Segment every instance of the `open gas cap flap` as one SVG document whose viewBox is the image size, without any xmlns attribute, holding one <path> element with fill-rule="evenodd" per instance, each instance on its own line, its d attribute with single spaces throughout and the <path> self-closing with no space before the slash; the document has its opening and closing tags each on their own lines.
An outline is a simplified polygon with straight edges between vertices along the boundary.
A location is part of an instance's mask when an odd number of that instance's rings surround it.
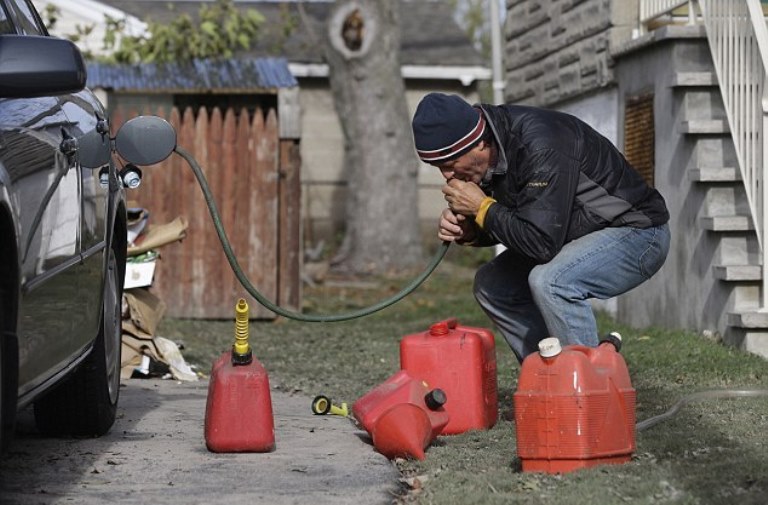
<svg viewBox="0 0 768 505">
<path fill-rule="evenodd" d="M 124 123 L 118 131 L 115 140 L 115 149 L 121 157 L 131 163 L 142 166 L 151 165 L 158 163 L 166 159 L 175 149 L 177 140 L 175 130 L 166 120 L 156 116 L 138 116 Z"/>
</svg>

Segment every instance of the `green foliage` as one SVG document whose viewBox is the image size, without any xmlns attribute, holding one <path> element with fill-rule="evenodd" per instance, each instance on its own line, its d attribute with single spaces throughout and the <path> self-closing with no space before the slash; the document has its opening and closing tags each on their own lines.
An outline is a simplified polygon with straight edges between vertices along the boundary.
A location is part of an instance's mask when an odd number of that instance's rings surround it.
<svg viewBox="0 0 768 505">
<path fill-rule="evenodd" d="M 49 32 L 54 30 L 58 20 L 60 16 L 60 9 L 52 4 L 46 4 L 43 11 L 40 13 L 43 22 Z"/>
<path fill-rule="evenodd" d="M 297 29 L 300 21 L 299 17 L 293 13 L 290 5 L 281 3 L 279 11 L 280 22 L 274 26 L 269 27 L 272 36 L 270 38 L 274 41 L 270 50 L 274 53 L 280 53 L 284 51 L 284 47 L 286 42 Z"/>
<path fill-rule="evenodd" d="M 189 61 L 193 59 L 214 58 L 231 58 L 236 50 L 249 50 L 255 42 L 264 19 L 258 11 L 251 9 L 242 11 L 235 7 L 232 0 L 217 0 L 212 5 L 202 4 L 196 20 L 184 13 L 176 17 L 168 24 L 150 22 L 147 29 L 148 35 L 135 36 L 123 35 L 125 24 L 123 20 L 107 18 L 107 28 L 103 46 L 110 54 L 105 59 L 110 62 L 132 64 L 141 63 L 155 63 Z"/>
<path fill-rule="evenodd" d="M 95 28 L 94 24 L 83 25 L 77 24 L 75 25 L 76 33 L 67 35 L 66 39 L 67 38 L 76 44 L 80 42 L 84 41 L 88 38 Z M 80 48 L 84 58 L 89 59 L 94 59 L 94 54 L 89 50 L 82 47 Z"/>
</svg>

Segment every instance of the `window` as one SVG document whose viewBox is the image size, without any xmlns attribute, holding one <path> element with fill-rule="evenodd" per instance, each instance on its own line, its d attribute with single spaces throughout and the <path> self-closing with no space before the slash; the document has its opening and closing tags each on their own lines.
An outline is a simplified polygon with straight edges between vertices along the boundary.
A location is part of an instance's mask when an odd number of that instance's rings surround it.
<svg viewBox="0 0 768 505">
<path fill-rule="evenodd" d="M 47 33 L 36 13 L 27 0 L 8 0 L 7 4 L 15 15 L 16 21 L 23 34 L 30 35 L 47 35 Z"/>
<path fill-rule="evenodd" d="M 8 14 L 5 9 L 4 5 L 0 4 L 0 35 L 9 34 L 15 34 L 15 29 L 10 20 Z"/>
<path fill-rule="evenodd" d="M 625 109 L 624 134 L 624 150 L 625 156 L 632 166 L 637 169 L 650 186 L 654 187 L 655 149 L 655 135 L 653 105 L 653 93 L 640 96 L 631 97 L 627 99 Z"/>
</svg>

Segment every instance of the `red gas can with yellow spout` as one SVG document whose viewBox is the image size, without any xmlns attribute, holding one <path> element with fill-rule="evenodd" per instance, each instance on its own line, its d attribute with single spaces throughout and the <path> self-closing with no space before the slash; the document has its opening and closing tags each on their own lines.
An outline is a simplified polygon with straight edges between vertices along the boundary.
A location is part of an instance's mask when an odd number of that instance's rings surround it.
<svg viewBox="0 0 768 505">
<path fill-rule="evenodd" d="M 206 446 L 210 451 L 219 453 L 242 452 L 272 452 L 275 448 L 275 433 L 269 382 L 267 371 L 258 360 L 254 359 L 243 365 L 233 363 L 231 352 L 224 352 L 213 365 L 210 380 L 206 407 L 204 431 Z"/>
<path fill-rule="evenodd" d="M 450 419 L 441 434 L 457 434 L 472 430 L 490 429 L 496 423 L 498 414 L 497 385 L 497 369 L 494 336 L 489 330 L 460 325 L 455 317 L 432 325 L 427 331 L 405 336 L 400 343 L 400 355 L 401 369 L 445 391 L 447 398 L 445 407 Z"/>
<path fill-rule="evenodd" d="M 514 400 L 518 456 L 521 460 L 523 471 L 562 473 L 603 464 L 629 462 L 635 449 L 635 394 L 625 362 L 619 353 L 620 335 L 613 333 L 596 348 L 575 345 L 562 347 L 556 338 L 543 339 L 539 345 L 540 352 L 529 355 L 523 363 Z"/>
<path fill-rule="evenodd" d="M 268 452 L 275 449 L 275 433 L 269 382 L 267 372 L 260 362 L 253 357 L 253 353 L 248 342 L 249 309 L 246 300 L 241 298 L 236 305 L 235 343 L 230 351 L 224 352 L 212 366 L 206 406 L 204 434 L 207 448 L 213 452 Z"/>
</svg>

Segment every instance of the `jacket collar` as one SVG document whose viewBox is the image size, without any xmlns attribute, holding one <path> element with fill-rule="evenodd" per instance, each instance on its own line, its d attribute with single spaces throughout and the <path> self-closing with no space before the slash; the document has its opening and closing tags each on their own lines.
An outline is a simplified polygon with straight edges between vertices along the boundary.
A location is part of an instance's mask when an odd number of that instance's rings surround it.
<svg viewBox="0 0 768 505">
<path fill-rule="evenodd" d="M 488 187 L 494 175 L 503 175 L 507 173 L 508 169 L 508 162 L 503 144 L 501 142 L 495 123 L 489 113 L 486 109 L 484 104 L 476 104 L 475 106 L 481 110 L 486 120 L 487 124 L 490 128 L 495 140 L 497 153 L 497 160 L 495 166 L 489 168 L 483 178 L 481 185 L 483 187 Z"/>
</svg>

